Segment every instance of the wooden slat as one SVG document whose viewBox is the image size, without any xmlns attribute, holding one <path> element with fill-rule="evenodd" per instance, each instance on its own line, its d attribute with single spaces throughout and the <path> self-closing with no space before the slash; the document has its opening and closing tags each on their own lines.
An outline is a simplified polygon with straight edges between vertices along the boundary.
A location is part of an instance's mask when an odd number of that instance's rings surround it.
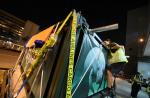
<svg viewBox="0 0 150 98">
<path fill-rule="evenodd" d="M 6 89 L 5 90 L 6 86 L 7 75 L 7 71 L 4 71 L 3 76 L 3 81 L 1 87 L 1 98 L 4 98 L 5 93 Z"/>
</svg>

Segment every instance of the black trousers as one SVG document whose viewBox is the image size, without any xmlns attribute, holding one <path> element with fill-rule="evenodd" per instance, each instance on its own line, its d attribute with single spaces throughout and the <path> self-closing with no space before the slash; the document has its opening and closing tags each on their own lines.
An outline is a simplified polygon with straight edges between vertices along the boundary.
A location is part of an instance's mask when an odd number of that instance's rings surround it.
<svg viewBox="0 0 150 98">
<path fill-rule="evenodd" d="M 123 71 L 126 63 L 124 62 L 117 62 L 119 63 L 110 64 L 112 65 L 105 67 L 113 73 L 111 74 L 119 74 L 120 71 Z"/>
<path fill-rule="evenodd" d="M 141 85 L 136 82 L 135 81 L 132 85 L 131 93 L 131 97 L 137 98 L 138 92 L 140 91 L 141 87 Z"/>
</svg>

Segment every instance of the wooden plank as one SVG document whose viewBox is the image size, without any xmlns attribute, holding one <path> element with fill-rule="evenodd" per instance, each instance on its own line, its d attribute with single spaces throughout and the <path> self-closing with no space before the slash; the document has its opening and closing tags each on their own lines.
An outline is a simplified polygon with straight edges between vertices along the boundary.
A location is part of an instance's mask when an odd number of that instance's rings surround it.
<svg viewBox="0 0 150 98">
<path fill-rule="evenodd" d="M 7 71 L 4 71 L 3 76 L 3 80 L 1 88 L 1 98 L 4 98 L 6 89 L 5 90 L 6 86 L 7 75 Z"/>
</svg>

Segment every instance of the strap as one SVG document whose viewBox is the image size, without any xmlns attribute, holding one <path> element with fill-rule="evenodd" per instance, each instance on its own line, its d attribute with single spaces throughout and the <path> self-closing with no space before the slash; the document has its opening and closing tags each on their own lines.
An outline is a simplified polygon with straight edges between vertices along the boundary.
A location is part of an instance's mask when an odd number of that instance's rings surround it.
<svg viewBox="0 0 150 98">
<path fill-rule="evenodd" d="M 67 85 L 66 94 L 66 98 L 71 98 L 72 83 L 73 75 L 74 62 L 75 48 L 76 34 L 77 20 L 77 15 L 74 9 L 73 16 L 72 26 L 70 27 L 72 27 L 71 32 L 71 41 L 70 48 L 69 63 L 68 70 Z"/>
<path fill-rule="evenodd" d="M 53 46 L 55 43 L 60 32 L 65 25 L 66 23 L 70 18 L 72 14 L 72 11 L 71 11 L 61 25 L 55 34 L 50 37 L 50 40 L 49 38 L 40 50 L 40 52 L 38 56 L 35 60 L 31 65 L 32 66 L 31 71 L 30 70 L 27 74 L 26 72 L 26 79 L 21 86 L 18 91 L 16 96 L 14 97 L 17 97 L 21 91 L 23 87 L 27 82 L 28 80 L 31 76 L 33 72 L 33 71 L 35 68 L 39 63 L 43 57 L 43 54 L 47 52 L 49 48 L 49 47 L 53 47 Z"/>
<path fill-rule="evenodd" d="M 103 42 L 95 32 L 93 35 L 93 37 L 96 37 L 102 44 Z"/>
<path fill-rule="evenodd" d="M 43 80 L 43 69 L 42 72 L 41 77 L 40 90 L 40 97 L 38 98 L 42 98 L 42 92 Z"/>
</svg>

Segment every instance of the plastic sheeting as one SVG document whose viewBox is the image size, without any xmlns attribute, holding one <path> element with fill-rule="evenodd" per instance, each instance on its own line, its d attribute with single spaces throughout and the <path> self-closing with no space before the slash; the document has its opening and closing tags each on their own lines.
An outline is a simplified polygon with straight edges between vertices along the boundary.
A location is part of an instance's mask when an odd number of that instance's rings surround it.
<svg viewBox="0 0 150 98">
<path fill-rule="evenodd" d="M 74 72 L 73 86 L 72 91 L 72 98 L 85 98 L 95 93 L 96 93 L 105 88 L 105 86 L 101 86 L 105 84 L 104 81 L 106 82 L 103 77 L 104 76 L 104 72 L 106 64 L 106 62 L 107 56 L 106 58 L 107 53 L 106 51 L 98 42 L 93 36 L 87 33 L 84 33 L 83 41 L 82 44 L 78 58 L 76 64 Z"/>
<path fill-rule="evenodd" d="M 26 47 L 32 47 L 34 45 L 34 41 L 37 40 L 39 40 L 46 41 L 49 37 L 54 27 L 54 26 L 55 25 L 51 26 L 48 28 L 33 36 L 31 38 L 26 45 Z"/>
</svg>

